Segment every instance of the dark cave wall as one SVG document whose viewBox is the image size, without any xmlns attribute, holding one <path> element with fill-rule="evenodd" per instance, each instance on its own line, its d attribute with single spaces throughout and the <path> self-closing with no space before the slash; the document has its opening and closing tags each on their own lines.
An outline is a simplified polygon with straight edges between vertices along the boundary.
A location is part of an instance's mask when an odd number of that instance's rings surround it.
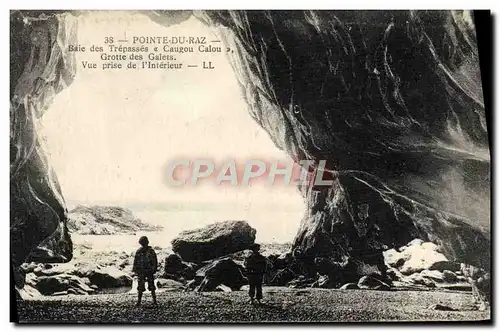
<svg viewBox="0 0 500 332">
<path fill-rule="evenodd" d="M 10 209 L 11 257 L 13 266 L 17 267 L 31 255 L 30 260 L 44 262 L 64 262 L 72 259 L 72 245 L 70 236 L 66 227 L 67 210 L 56 175 L 50 166 L 43 148 L 43 143 L 37 133 L 38 120 L 50 104 L 53 97 L 72 82 L 75 72 L 74 57 L 66 51 L 68 44 L 76 39 L 76 21 L 72 15 L 60 13 L 18 12 L 11 12 L 10 89 Z"/>
<path fill-rule="evenodd" d="M 331 188 L 317 187 L 301 188 L 308 206 L 293 246 L 300 249 L 310 258 L 321 256 L 341 258 L 403 245 L 416 236 L 437 243 L 449 258 L 488 268 L 490 247 L 489 230 L 490 160 L 475 33 L 472 21 L 465 11 L 289 11 L 277 13 L 266 11 L 208 11 L 194 14 L 209 25 L 217 27 L 225 42 L 237 50 L 230 57 L 254 119 L 267 131 L 277 146 L 287 151 L 293 159 L 327 160 L 327 167 L 336 184 Z"/>
</svg>

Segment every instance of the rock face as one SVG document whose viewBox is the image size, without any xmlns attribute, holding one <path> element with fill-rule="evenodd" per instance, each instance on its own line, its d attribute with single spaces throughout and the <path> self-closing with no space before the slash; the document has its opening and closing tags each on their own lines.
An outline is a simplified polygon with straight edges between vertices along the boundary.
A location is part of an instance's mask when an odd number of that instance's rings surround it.
<svg viewBox="0 0 500 332">
<path fill-rule="evenodd" d="M 420 272 L 424 270 L 441 270 L 439 267 L 445 268 L 451 266 L 454 262 L 449 262 L 447 258 L 440 252 L 436 244 L 429 242 L 424 242 L 420 239 L 415 239 L 406 245 L 398 249 L 400 250 L 391 249 L 383 253 L 386 263 L 390 266 L 398 269 L 403 275 L 409 275 Z M 460 267 L 460 263 L 455 263 L 457 267 L 456 270 Z"/>
<path fill-rule="evenodd" d="M 147 224 L 136 218 L 130 210 L 121 207 L 107 206 L 78 206 L 69 212 L 67 225 L 68 229 L 71 233 L 86 235 L 99 235 L 122 234 L 134 234 L 139 231 L 158 231 L 162 228 Z"/>
<path fill-rule="evenodd" d="M 177 280 L 182 282 L 193 279 L 195 275 L 197 268 L 196 264 L 183 262 L 180 257 L 175 254 L 171 254 L 165 258 L 164 271 L 163 277 L 167 279 Z"/>
<path fill-rule="evenodd" d="M 122 271 L 114 267 L 104 267 L 96 269 L 87 271 L 82 274 L 82 276 L 87 277 L 91 283 L 95 285 L 100 289 L 112 288 L 125 287 L 132 287 L 132 278 L 128 275 Z"/>
<path fill-rule="evenodd" d="M 329 257 L 340 263 L 352 257 L 359 261 L 370 260 L 366 255 L 401 246 L 416 238 L 436 243 L 446 258 L 490 270 L 490 160 L 487 128 L 475 29 L 469 12 L 455 11 L 199 11 L 194 15 L 218 31 L 225 44 L 236 51 L 229 54 L 252 116 L 269 134 L 274 143 L 297 161 L 307 159 L 316 162 L 308 169 L 313 179 L 319 175 L 319 160 L 326 160 L 326 179 L 334 181 L 330 186 L 310 185 L 301 187 L 307 208 L 293 245 L 304 253 L 304 263 L 318 257 Z M 68 52 L 67 44 L 77 44 L 72 14 L 13 11 L 11 15 L 11 71 L 10 110 L 11 235 L 12 263 L 15 269 L 40 245 L 45 249 L 37 252 L 36 260 L 70 260 L 72 247 L 66 225 L 67 213 L 56 176 L 51 169 L 36 132 L 36 121 L 48 106 L 52 96 L 71 83 L 76 69 L 74 55 Z M 190 256 L 189 246 L 198 249 L 203 246 L 181 239 L 177 244 L 182 258 Z M 156 21 L 165 25 L 172 24 L 165 12 L 156 12 Z M 206 260 L 198 250 L 190 260 Z"/>
<path fill-rule="evenodd" d="M 223 222 L 218 222 L 207 226 L 203 228 L 182 232 L 177 237 L 172 240 L 172 249 L 184 260 L 190 262 L 200 262 L 209 260 L 249 248 L 255 241 L 256 230 L 249 226 L 247 222 L 243 221 L 227 221 Z"/>
<path fill-rule="evenodd" d="M 66 294 L 85 295 L 92 294 L 99 290 L 132 286 L 132 278 L 124 272 L 115 267 L 83 264 L 77 266 L 71 263 L 61 264 L 40 264 L 32 263 L 30 264 L 23 264 L 22 270 L 26 275 L 26 283 L 21 292 L 22 298 L 32 298 L 41 295 L 62 295 Z"/>
<path fill-rule="evenodd" d="M 309 159 L 317 162 L 310 170 L 313 178 L 318 175 L 318 160 L 326 160 L 327 174 L 322 177 L 333 181 L 329 186 L 310 185 L 301 188 L 308 207 L 293 245 L 312 258 L 319 256 L 334 257 L 339 261 L 350 255 L 363 260 L 363 253 L 401 246 L 416 237 L 436 243 L 447 257 L 489 268 L 490 181 L 488 137 L 474 27 L 468 12 L 435 11 L 291 11 L 278 14 L 257 11 L 245 12 L 208 11 L 196 15 L 211 25 L 219 26 L 225 43 L 238 51 L 230 54 L 252 116 L 270 135 L 277 146 L 286 151 L 295 160 Z M 314 45 L 314 52 L 308 52 L 310 45 Z"/>
</svg>

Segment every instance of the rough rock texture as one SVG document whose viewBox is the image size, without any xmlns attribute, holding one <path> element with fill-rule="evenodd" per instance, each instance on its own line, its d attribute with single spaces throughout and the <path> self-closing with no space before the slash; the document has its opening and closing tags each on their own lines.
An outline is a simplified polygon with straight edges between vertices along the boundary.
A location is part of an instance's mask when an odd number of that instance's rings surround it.
<svg viewBox="0 0 500 332">
<path fill-rule="evenodd" d="M 170 279 L 184 282 L 185 281 L 190 280 L 194 278 L 196 273 L 197 267 L 195 264 L 191 263 L 183 262 L 179 256 L 175 254 L 170 254 L 165 258 L 163 278 Z"/>
<path fill-rule="evenodd" d="M 13 11 L 11 15 L 10 82 L 10 213 L 11 259 L 15 271 L 37 247 L 41 249 L 34 252 L 32 260 L 59 262 L 69 261 L 72 257 L 72 243 L 66 226 L 67 210 L 56 175 L 50 166 L 43 148 L 43 142 L 37 133 L 37 122 L 49 105 L 55 95 L 72 82 L 76 68 L 73 54 L 67 51 L 68 44 L 76 40 L 75 18 L 70 14 L 61 13 L 57 14 L 33 12 L 23 13 L 34 15 L 26 18 L 21 12 Z M 23 281 L 15 272 L 17 286 L 22 287 Z"/>
<path fill-rule="evenodd" d="M 112 288 L 123 287 L 131 287 L 133 280 L 129 275 L 122 271 L 114 267 L 103 267 L 98 269 L 88 270 L 81 275 L 88 278 L 92 284 L 96 285 L 100 289 Z"/>
<path fill-rule="evenodd" d="M 11 263 L 17 288 L 23 288 L 24 278 L 18 269 L 24 261 L 53 262 L 66 262 L 72 259 L 72 243 L 67 227 L 67 209 L 57 177 L 50 164 L 43 147 L 43 140 L 37 131 L 38 121 L 48 108 L 54 96 L 72 83 L 76 72 L 76 64 L 74 52 L 68 52 L 68 44 L 77 45 L 77 11 L 24 11 L 12 10 L 10 16 L 10 188 L 10 214 Z M 146 14 L 154 20 L 164 25 L 176 24 L 186 19 L 192 14 L 188 11 L 159 11 Z"/>
<path fill-rule="evenodd" d="M 21 269 L 26 276 L 26 282 L 20 293 L 21 297 L 25 299 L 33 298 L 40 295 L 58 295 L 69 294 L 82 295 L 93 294 L 98 290 L 111 288 L 132 287 L 132 278 L 126 273 L 113 266 L 104 266 L 80 262 L 75 264 L 71 263 L 55 264 L 44 264 L 38 263 L 22 264 Z"/>
<path fill-rule="evenodd" d="M 488 268 L 490 245 L 489 227 L 490 159 L 475 32 L 469 12 L 435 11 L 292 11 L 277 13 L 255 11 L 247 12 L 210 12 L 196 14 L 211 25 L 219 26 L 225 42 L 235 50 L 230 56 L 252 116 L 268 133 L 277 146 L 288 152 L 293 159 L 327 160 L 327 178 L 335 182 L 330 186 L 303 186 L 302 191 L 307 203 L 307 210 L 294 244 L 310 256 L 334 256 L 339 262 L 346 256 L 356 256 L 363 260 L 363 253 L 402 245 L 417 237 L 436 243 L 447 257 Z M 317 164 L 310 169 L 313 176 L 317 174 Z"/>
<path fill-rule="evenodd" d="M 350 257 L 341 262 L 338 262 L 333 259 L 326 259 L 318 256 L 315 260 L 315 267 L 316 273 L 321 277 L 317 280 L 323 284 L 322 288 L 338 288 L 344 284 L 349 282 L 356 281 L 361 278 L 368 275 L 377 275 L 380 280 L 385 280 L 389 278 L 386 274 L 387 268 L 383 264 L 370 264 L 352 257 Z"/>
<path fill-rule="evenodd" d="M 134 234 L 139 231 L 157 231 L 162 229 L 145 223 L 133 215 L 132 211 L 121 207 L 107 206 L 78 206 L 69 212 L 67 226 L 69 231 L 74 234 L 95 235 L 126 234 Z"/>
<path fill-rule="evenodd" d="M 359 279 L 357 286 L 361 289 L 384 290 L 389 290 L 390 286 L 377 278 L 372 276 L 365 276 Z"/>
<path fill-rule="evenodd" d="M 61 292 L 66 292 L 66 294 L 71 294 L 86 295 L 94 293 L 96 291 L 90 287 L 91 283 L 88 278 L 82 278 L 74 275 L 64 274 L 59 274 L 57 275 L 49 276 L 45 276 L 39 277 L 35 279 L 36 281 L 33 287 L 37 289 L 42 295 L 51 295 L 56 294 L 61 295 Z"/>
<path fill-rule="evenodd" d="M 425 270 L 441 270 L 437 267 L 445 267 L 447 263 L 449 266 L 454 262 L 449 262 L 447 258 L 440 252 L 436 244 L 429 242 L 424 242 L 420 239 L 413 239 L 408 245 L 401 247 L 397 250 L 393 249 L 388 250 L 383 253 L 386 264 L 397 269 L 404 275 L 410 275 Z M 454 263 L 459 269 L 460 263 Z"/>
<path fill-rule="evenodd" d="M 472 290 L 475 298 L 478 303 L 479 310 L 486 310 L 489 306 L 491 302 L 491 276 L 490 272 L 486 272 L 482 269 L 466 264 L 461 264 L 461 270 L 464 276 L 467 280 L 472 286 Z"/>
<path fill-rule="evenodd" d="M 342 290 L 359 289 L 359 286 L 355 283 L 347 283 L 345 284 L 338 289 Z"/>
<path fill-rule="evenodd" d="M 190 262 L 200 262 L 205 261 L 247 249 L 254 243 L 255 239 L 256 230 L 248 225 L 246 221 L 226 221 L 224 222 L 218 222 L 207 226 L 203 228 L 181 232 L 177 237 L 172 240 L 172 250 L 178 254 L 184 260 Z"/>
<path fill-rule="evenodd" d="M 159 278 L 156 282 L 156 287 L 159 288 L 177 290 L 184 290 L 184 285 L 180 282 L 175 280 L 164 278 Z"/>
</svg>

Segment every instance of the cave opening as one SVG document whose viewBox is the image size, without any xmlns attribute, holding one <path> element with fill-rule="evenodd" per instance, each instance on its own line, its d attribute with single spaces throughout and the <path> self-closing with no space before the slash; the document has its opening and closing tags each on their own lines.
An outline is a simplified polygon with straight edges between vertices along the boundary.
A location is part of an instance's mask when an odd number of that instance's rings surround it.
<svg viewBox="0 0 500 332">
<path fill-rule="evenodd" d="M 228 59 L 223 53 L 189 53 L 176 55 L 187 65 L 209 60 L 216 69 L 185 68 L 180 70 L 143 69 L 139 70 L 90 69 L 82 67 L 82 61 L 99 62 L 100 52 L 90 52 L 75 52 L 77 71 L 73 84 L 57 94 L 40 121 L 39 133 L 51 164 L 57 175 L 69 211 L 78 206 L 98 205 L 123 207 L 145 222 L 164 228 L 160 232 L 143 232 L 153 237 L 151 243 L 164 247 L 181 231 L 201 227 L 222 220 L 245 220 L 258 231 L 256 241 L 264 243 L 286 243 L 292 241 L 305 209 L 303 199 L 295 186 L 257 184 L 249 186 L 223 186 L 202 185 L 195 187 L 171 188 L 162 181 L 163 165 L 176 157 L 203 158 L 218 161 L 233 159 L 240 161 L 256 158 L 268 161 L 291 162 L 290 156 L 276 147 L 267 134 L 249 115 L 236 78 Z M 193 16 L 177 25 L 162 26 L 141 13 L 123 12 L 95 12 L 78 15 L 77 44 L 90 46 L 110 35 L 123 39 L 149 35 L 180 36 L 188 34 L 212 39 L 217 38 L 213 30 Z M 106 249 L 111 243 L 117 250 L 135 246 L 138 234 L 130 237 L 101 237 L 91 245 L 96 249 Z M 72 240 L 76 248 L 89 241 L 89 237 L 72 234 Z"/>
</svg>

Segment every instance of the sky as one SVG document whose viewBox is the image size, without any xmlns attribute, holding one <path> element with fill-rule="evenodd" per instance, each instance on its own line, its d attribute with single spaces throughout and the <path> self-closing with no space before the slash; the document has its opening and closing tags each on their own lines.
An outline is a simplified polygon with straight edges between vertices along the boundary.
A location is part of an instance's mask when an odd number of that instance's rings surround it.
<svg viewBox="0 0 500 332">
<path fill-rule="evenodd" d="M 264 228 L 267 213 L 281 214 L 283 222 L 292 223 L 295 231 L 304 209 L 302 198 L 294 186 L 268 186 L 261 182 L 248 187 L 217 187 L 209 185 L 177 188 L 168 187 L 162 181 L 162 169 L 165 164 L 180 156 L 190 158 L 208 158 L 216 161 L 231 158 L 242 160 L 258 157 L 264 160 L 290 162 L 289 158 L 273 144 L 267 133 L 251 119 L 229 62 L 224 54 L 204 54 L 198 53 L 182 55 L 183 63 L 200 63 L 204 60 L 212 62 L 215 70 L 206 70 L 189 68 L 178 70 L 91 70 L 82 68 L 81 61 L 97 60 L 98 54 L 76 52 L 77 74 L 73 83 L 56 96 L 40 123 L 41 131 L 50 160 L 58 176 L 65 197 L 68 202 L 89 204 L 110 203 L 123 205 L 152 203 L 195 204 L 199 203 L 221 206 L 248 217 L 257 216 Z M 208 39 L 218 38 L 210 29 L 194 18 L 175 26 L 162 27 L 141 14 L 119 13 L 94 13 L 78 17 L 78 39 L 80 44 L 89 47 L 94 44 L 103 45 L 104 37 L 128 38 L 142 35 L 165 36 L 204 36 Z"/>
</svg>

